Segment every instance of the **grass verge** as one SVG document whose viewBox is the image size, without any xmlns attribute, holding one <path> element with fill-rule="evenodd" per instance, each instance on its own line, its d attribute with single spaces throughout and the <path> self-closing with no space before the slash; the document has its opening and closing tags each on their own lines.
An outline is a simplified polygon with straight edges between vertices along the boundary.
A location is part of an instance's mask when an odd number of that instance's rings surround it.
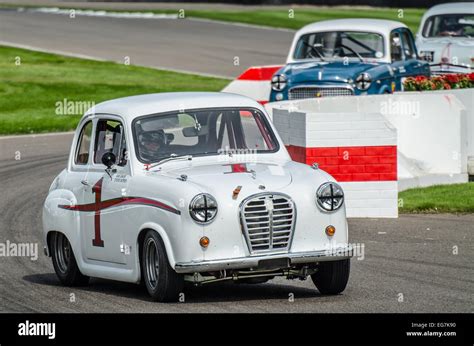
<svg viewBox="0 0 474 346">
<path fill-rule="evenodd" d="M 335 8 L 303 9 L 294 8 L 294 18 L 290 18 L 288 9 L 276 10 L 240 11 L 218 11 L 190 10 L 185 12 L 186 16 L 190 17 L 259 25 L 292 29 L 298 29 L 308 24 L 315 22 L 324 20 L 350 18 L 361 18 L 384 19 L 399 21 L 404 23 L 414 32 L 416 32 L 422 16 L 426 10 L 422 9 L 404 9 L 403 18 L 398 18 L 398 9 L 392 8 L 369 8 L 361 10 Z"/>
<path fill-rule="evenodd" d="M 74 129 L 82 114 L 81 104 L 99 103 L 103 101 L 120 97 L 157 92 L 188 91 L 219 91 L 229 82 L 228 80 L 127 65 L 110 62 L 102 62 L 61 56 L 8 47 L 0 46 L 0 135 L 66 131 Z"/>
<path fill-rule="evenodd" d="M 469 183 L 446 185 L 440 185 L 422 188 L 416 188 L 407 190 L 399 193 L 399 199 L 400 203 L 399 212 L 402 213 L 474 213 L 474 181 Z"/>
</svg>

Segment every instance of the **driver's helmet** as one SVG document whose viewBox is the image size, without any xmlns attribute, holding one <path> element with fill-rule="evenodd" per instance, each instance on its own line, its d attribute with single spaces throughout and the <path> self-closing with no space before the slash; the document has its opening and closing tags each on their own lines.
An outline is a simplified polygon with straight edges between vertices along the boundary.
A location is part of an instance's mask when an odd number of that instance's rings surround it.
<svg viewBox="0 0 474 346">
<path fill-rule="evenodd" d="M 166 142 L 166 137 L 164 131 L 161 129 L 159 130 L 142 132 L 139 136 L 140 149 L 140 153 L 143 158 L 150 161 L 156 159 L 160 156 L 159 154 L 161 147 L 162 149 Z"/>
</svg>

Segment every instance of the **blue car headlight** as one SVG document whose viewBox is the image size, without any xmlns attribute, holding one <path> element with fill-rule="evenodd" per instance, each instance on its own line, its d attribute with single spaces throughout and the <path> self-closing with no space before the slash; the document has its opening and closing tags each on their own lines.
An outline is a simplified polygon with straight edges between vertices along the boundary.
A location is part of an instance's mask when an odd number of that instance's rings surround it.
<svg viewBox="0 0 474 346">
<path fill-rule="evenodd" d="M 369 89 L 372 81 L 370 74 L 366 73 L 362 73 L 356 78 L 355 82 L 356 86 L 359 90 L 365 90 Z"/>
<path fill-rule="evenodd" d="M 278 75 L 274 75 L 271 80 L 271 88 L 275 91 L 281 91 L 285 88 L 287 84 L 287 80 L 285 76 L 286 75 L 280 74 L 276 74 Z"/>
</svg>

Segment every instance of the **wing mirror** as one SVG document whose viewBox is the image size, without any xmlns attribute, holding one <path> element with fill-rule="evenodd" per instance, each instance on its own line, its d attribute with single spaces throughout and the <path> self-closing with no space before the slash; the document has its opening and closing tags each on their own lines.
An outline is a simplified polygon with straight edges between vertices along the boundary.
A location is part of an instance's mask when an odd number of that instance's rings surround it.
<svg viewBox="0 0 474 346">
<path fill-rule="evenodd" d="M 108 152 L 103 155 L 101 160 L 103 164 L 108 168 L 106 169 L 111 169 L 111 168 L 116 162 L 116 156 L 112 152 Z"/>
</svg>

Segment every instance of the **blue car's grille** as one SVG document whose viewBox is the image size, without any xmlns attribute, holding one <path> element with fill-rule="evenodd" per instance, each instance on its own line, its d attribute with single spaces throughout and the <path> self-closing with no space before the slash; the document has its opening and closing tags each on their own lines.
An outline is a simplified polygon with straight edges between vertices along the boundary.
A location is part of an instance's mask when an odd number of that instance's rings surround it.
<svg viewBox="0 0 474 346">
<path fill-rule="evenodd" d="M 353 90 L 343 87 L 308 87 L 294 87 L 289 90 L 289 100 L 323 97 L 340 96 L 348 96 L 353 95 Z"/>
</svg>

